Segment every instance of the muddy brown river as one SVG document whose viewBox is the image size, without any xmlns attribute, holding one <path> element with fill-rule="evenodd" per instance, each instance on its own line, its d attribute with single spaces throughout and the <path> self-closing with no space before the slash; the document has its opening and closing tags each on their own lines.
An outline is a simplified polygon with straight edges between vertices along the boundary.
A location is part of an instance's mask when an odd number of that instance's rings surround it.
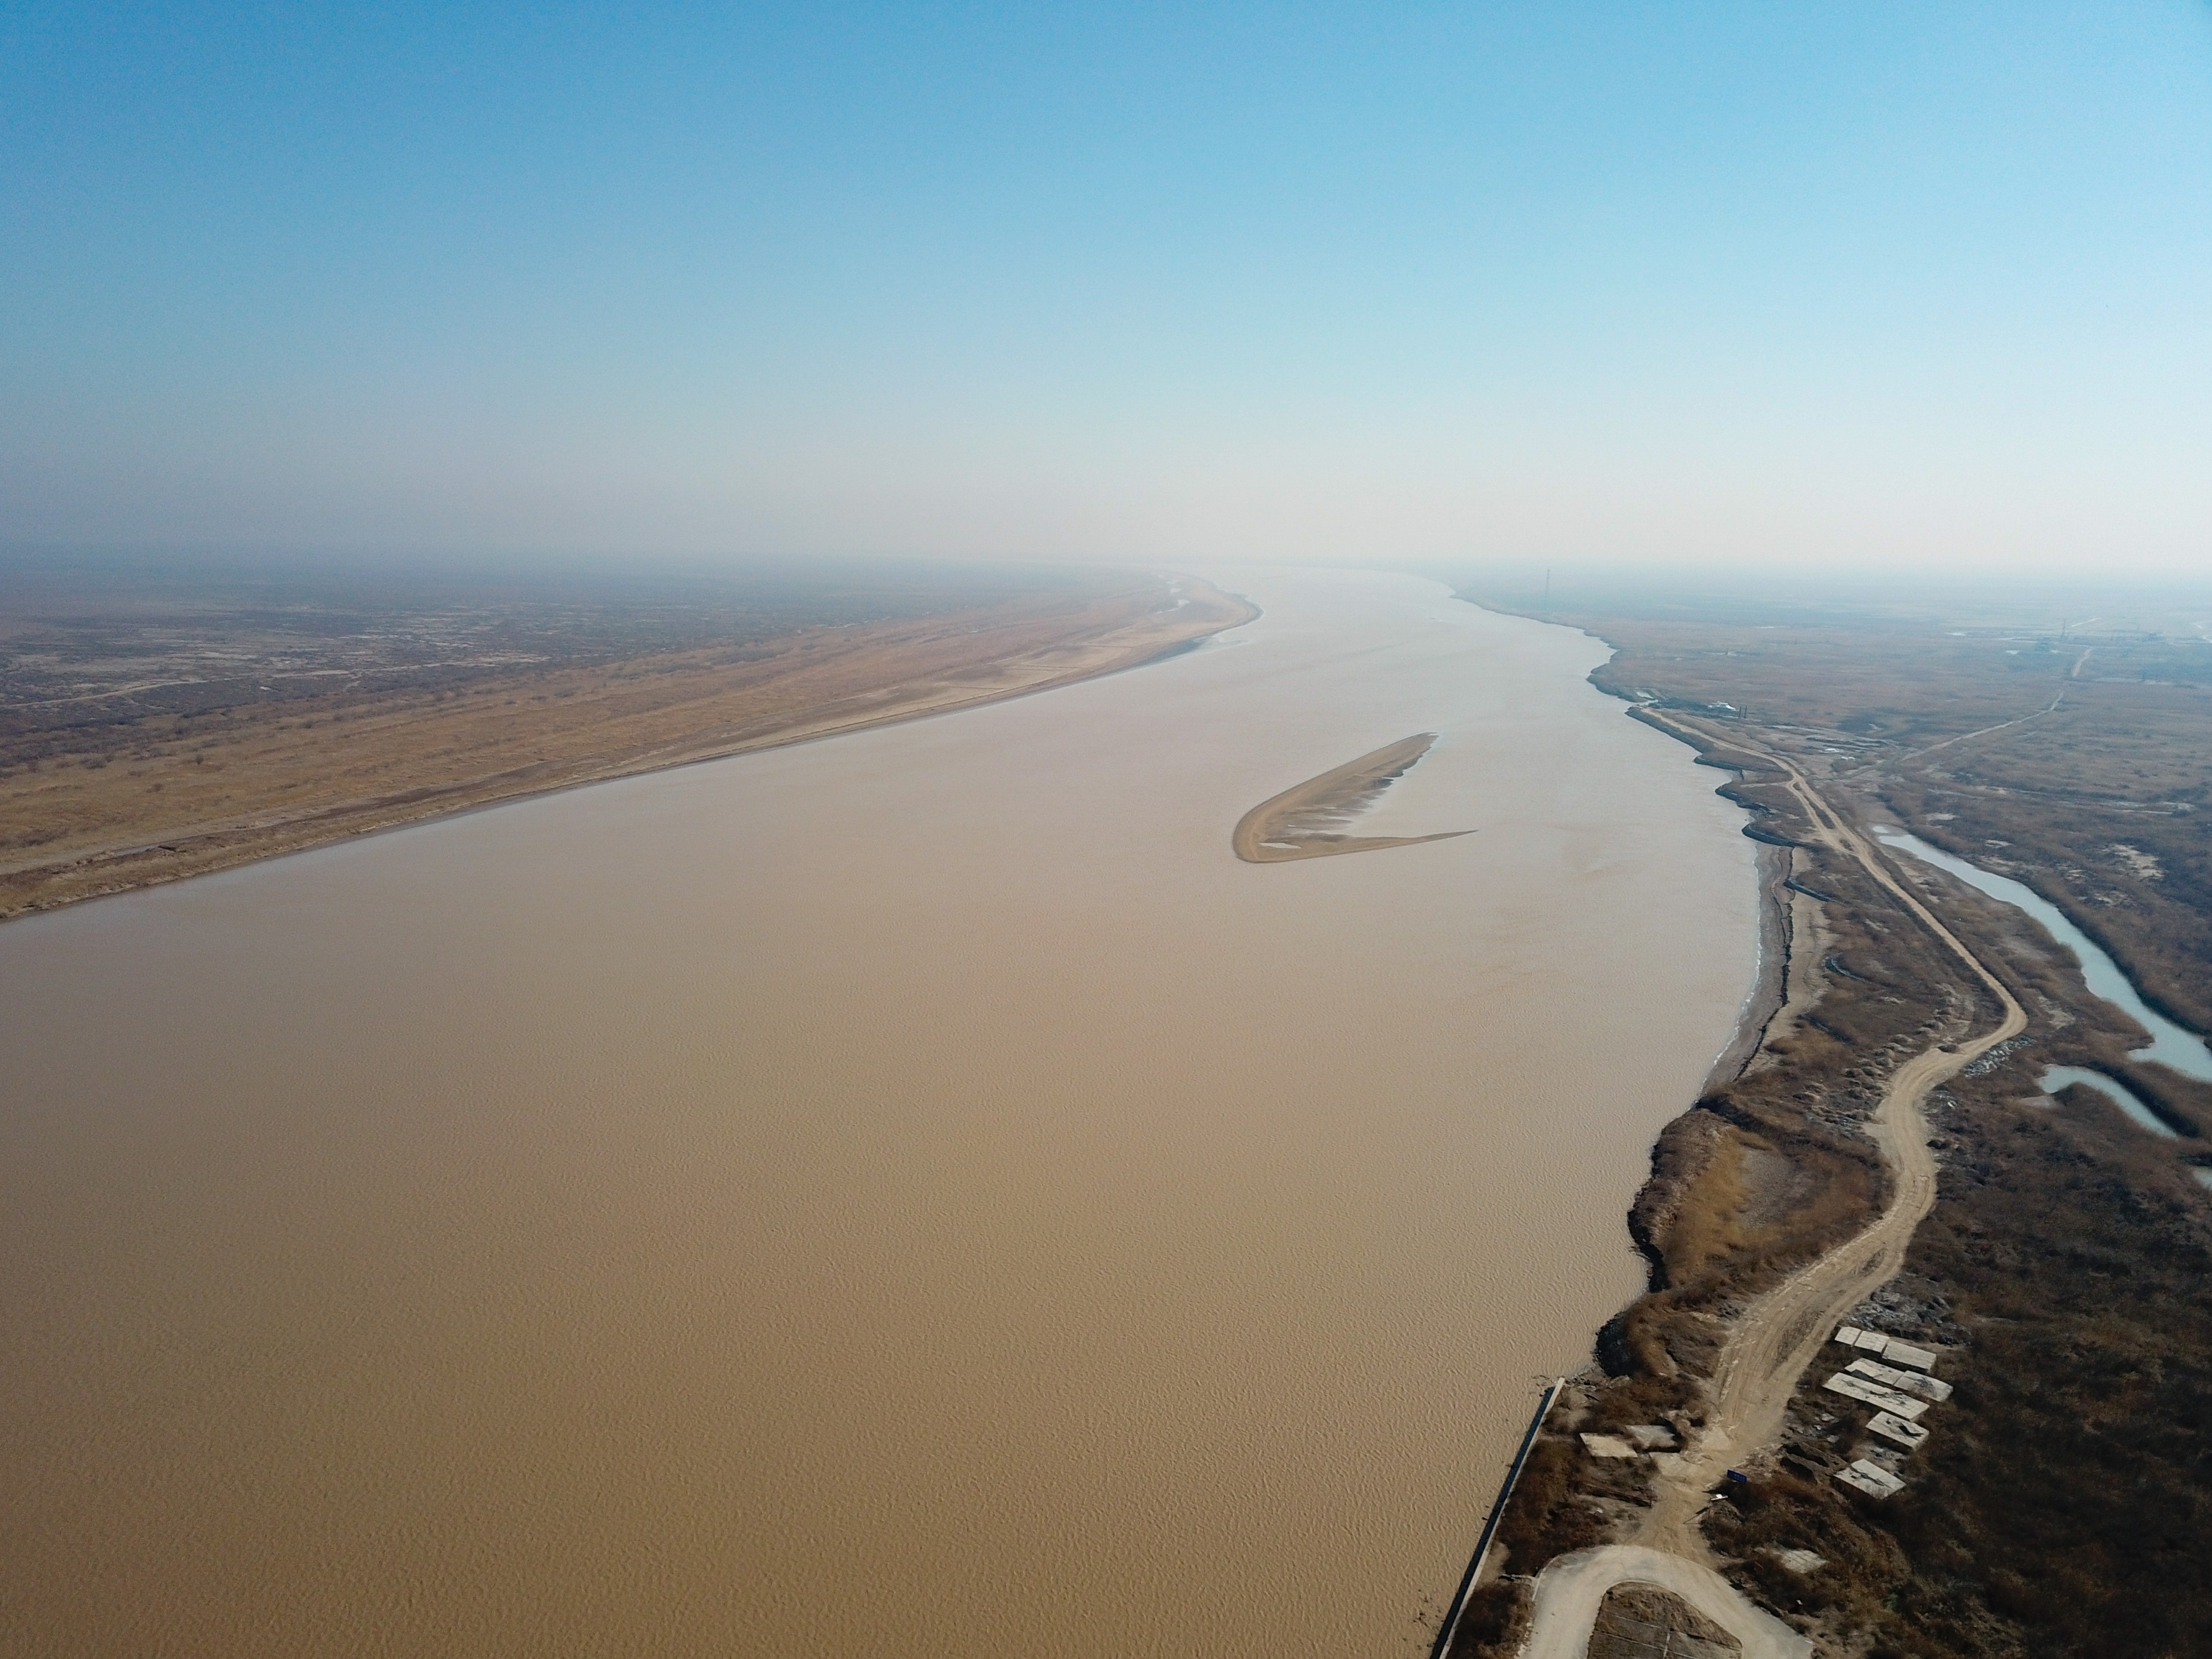
<svg viewBox="0 0 2212 1659">
<path fill-rule="evenodd" d="M 1583 683 L 1606 648 L 1577 633 L 1482 612 L 1405 575 L 1233 569 L 1208 573 L 1266 614 L 1200 651 L 1139 671 L 962 714 L 552 796 L 0 927 L 0 1652 L 138 1655 L 1389 1656 L 1425 1650 L 1424 1616 L 1449 1595 L 1541 1375 L 1573 1367 L 1641 1279 L 1622 1222 L 1658 1126 L 1691 1101 L 1753 981 L 1753 852 L 1708 770 Z M 1355 855 L 1256 866 L 1231 855 L 1230 830 L 1256 801 L 1419 732 L 1440 740 L 1359 826 L 1375 836 L 1476 833 Z"/>
</svg>

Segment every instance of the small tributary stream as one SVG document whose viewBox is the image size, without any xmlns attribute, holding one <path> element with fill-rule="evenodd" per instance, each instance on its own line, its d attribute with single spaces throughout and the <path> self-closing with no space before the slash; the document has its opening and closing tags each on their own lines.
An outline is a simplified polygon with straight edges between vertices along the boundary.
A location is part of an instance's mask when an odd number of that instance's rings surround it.
<svg viewBox="0 0 2212 1659">
<path fill-rule="evenodd" d="M 2027 913 L 2077 958 L 2089 991 L 2126 1013 L 2151 1034 L 2151 1043 L 2130 1052 L 2131 1060 L 2159 1064 L 2191 1078 L 2212 1083 L 2212 1052 L 2203 1037 L 2173 1023 L 2148 1006 L 2112 958 L 2052 904 L 2021 881 L 1995 874 L 1892 827 L 1877 827 L 1875 833 L 1885 846 L 1942 869 L 1986 896 Z M 2102 1073 L 2077 1066 L 2047 1066 L 2038 1080 L 2051 1094 L 2078 1082 L 2110 1098 L 2135 1124 L 2155 1134 L 2175 1139 L 2177 1133 L 2124 1085 Z M 2212 1187 L 2212 1170 L 2197 1170 L 2197 1178 Z"/>
</svg>

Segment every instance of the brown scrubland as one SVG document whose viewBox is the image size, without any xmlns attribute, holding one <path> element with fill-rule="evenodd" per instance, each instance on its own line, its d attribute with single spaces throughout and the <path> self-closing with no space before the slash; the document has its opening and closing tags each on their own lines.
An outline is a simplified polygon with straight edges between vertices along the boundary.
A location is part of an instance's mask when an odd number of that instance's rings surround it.
<svg viewBox="0 0 2212 1659">
<path fill-rule="evenodd" d="M 1735 602 L 1553 611 L 1618 647 L 1594 679 L 1693 739 L 1768 847 L 1768 904 L 1790 951 L 1753 1043 L 1661 1138 L 1629 1224 L 1650 1266 L 1650 1289 L 1598 1334 L 1595 1360 L 1553 1410 L 1500 1527 L 1501 1553 L 1460 1626 L 1455 1655 L 1510 1655 L 1524 1630 L 1528 1578 L 1558 1553 L 1630 1537 L 1654 1499 L 1647 1460 L 1587 1456 L 1576 1436 L 1641 1424 L 1702 1426 L 1721 1344 L 1753 1297 L 1862 1229 L 1887 1200 L 1887 1172 L 1863 1126 L 1892 1070 L 1910 1055 L 1992 1027 L 1994 1000 L 1901 904 L 1809 832 L 1774 758 L 1804 769 L 1830 808 L 1862 825 L 1889 822 L 2037 888 L 2107 949 L 2153 1005 L 2202 1032 L 2212 1012 L 2212 647 L 2148 629 L 2081 639 L 1973 612 L 1771 611 Z M 1820 1388 L 1850 1356 L 1832 1344 L 1801 1379 L 1779 1444 L 1741 1449 L 1741 1471 L 1703 1514 L 1702 1542 L 1738 1585 L 1833 1655 L 1885 1659 L 2212 1653 L 2212 1086 L 2128 1059 L 2146 1035 L 2086 990 L 2072 957 L 2019 913 L 1907 859 L 1897 872 L 2029 1012 L 2028 1028 L 1935 1091 L 1924 1107 L 1939 1169 L 1936 1207 L 1915 1234 L 1904 1272 L 1856 1312 L 1856 1322 L 1938 1349 L 1956 1395 L 1929 1415 L 1929 1438 L 1902 1460 L 1903 1492 L 1875 1500 L 1835 1482 L 1870 1413 Z M 2155 1138 L 2080 1085 L 2047 1097 L 2036 1080 L 2051 1063 L 2086 1066 L 2129 1084 L 2177 1133 Z M 1803 1571 L 1782 1561 L 1792 1551 L 1820 1558 Z M 1473 584 L 1468 597 L 1528 610 Z"/>
<path fill-rule="evenodd" d="M 1249 605 L 1200 582 L 1125 572 L 886 566 L 774 570 L 739 580 L 672 583 L 609 578 L 540 590 L 429 578 L 399 594 L 332 578 L 253 573 L 228 580 L 127 570 L 96 582 L 70 571 L 1 572 L 0 739 L 0 918 L 199 873 L 501 800 L 1035 691 L 1154 659 L 1254 616 Z"/>
</svg>

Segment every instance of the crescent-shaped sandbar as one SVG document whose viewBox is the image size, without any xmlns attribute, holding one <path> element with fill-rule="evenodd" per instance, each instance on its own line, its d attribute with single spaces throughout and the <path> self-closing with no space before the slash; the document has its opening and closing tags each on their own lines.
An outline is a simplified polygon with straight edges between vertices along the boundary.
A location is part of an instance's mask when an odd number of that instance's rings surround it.
<svg viewBox="0 0 2212 1659">
<path fill-rule="evenodd" d="M 1356 836 L 1344 832 L 1398 778 L 1410 769 L 1437 739 L 1435 733 L 1416 733 L 1320 775 L 1257 805 L 1240 819 L 1232 833 L 1232 847 L 1239 860 L 1262 864 L 1381 849 L 1451 838 L 1473 832 L 1463 830 L 1416 836 Z"/>
</svg>

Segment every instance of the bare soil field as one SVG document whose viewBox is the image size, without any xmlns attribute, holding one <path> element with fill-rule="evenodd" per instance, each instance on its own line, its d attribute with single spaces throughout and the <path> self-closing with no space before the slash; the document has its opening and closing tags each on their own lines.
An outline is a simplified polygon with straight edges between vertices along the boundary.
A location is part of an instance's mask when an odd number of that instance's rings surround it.
<svg viewBox="0 0 2212 1659">
<path fill-rule="evenodd" d="M 883 568 L 781 573 L 734 584 L 600 580 L 541 592 L 435 580 L 398 592 L 290 576 L 214 580 L 128 570 L 96 583 L 65 571 L 11 572 L 0 617 L 0 918 L 179 878 L 505 799 L 1012 696 L 1133 665 L 1249 619 L 1250 606 L 1200 583 L 1125 573 L 924 570 Z"/>
<path fill-rule="evenodd" d="M 1607 1592 L 1595 1619 L 1588 1659 L 1726 1659 L 1741 1652 L 1741 1644 L 1680 1599 L 1663 1590 L 1624 1585 Z"/>
<path fill-rule="evenodd" d="M 1504 1571 L 1478 1590 L 1455 1652 L 1511 1654 L 1525 1630 L 1527 1576 L 1564 1553 L 1668 1534 L 1680 1477 L 1697 1474 L 1691 1532 L 1662 1546 L 1713 1560 L 1745 1591 L 1835 1656 L 2178 1655 L 2212 1650 L 2212 1577 L 2202 1569 L 2212 1508 L 2203 1401 L 2212 1397 L 2212 1087 L 2127 1058 L 2145 1034 L 2086 989 L 2073 958 L 2021 915 L 1917 864 L 1877 881 L 1836 854 L 1828 831 L 1892 823 L 2036 888 L 2106 947 L 2154 1005 L 2203 1030 L 2212 973 L 2210 647 L 2187 633 L 2042 635 L 1978 614 L 1826 614 L 1716 602 L 1707 619 L 1632 605 L 1559 614 L 1620 647 L 1594 679 L 1698 748 L 1785 864 L 1768 896 L 1789 951 L 1748 1060 L 1663 1133 L 1630 1224 L 1651 1266 L 1651 1290 L 1601 1333 L 1595 1363 L 1555 1408 L 1501 1527 Z M 1577 1437 L 1656 1424 L 1692 1447 L 1723 1413 L 1730 1364 L 1764 1296 L 1893 1205 L 1897 1158 L 1882 1158 L 1875 1109 L 1917 1065 L 1954 1073 L 1920 1096 L 1934 1205 L 1849 1317 L 1858 1325 L 1936 1350 L 1956 1394 L 1927 1417 L 1928 1437 L 1906 1452 L 1866 1437 L 1871 1413 L 1820 1387 L 1850 1356 L 1832 1344 L 1814 1348 L 1776 1427 L 1725 1449 L 1741 1481 L 1674 1460 L 1589 1456 Z M 2177 1133 L 2155 1137 L 2079 1085 L 2049 1097 L 2036 1081 L 2049 1064 L 2084 1065 L 2129 1083 Z M 1905 1481 L 1893 1498 L 1868 1498 L 1834 1476 L 1872 1447 Z M 2001 1001 L 2018 1007 L 2026 1024 L 1963 1066 L 1950 1063 L 2000 1030 Z M 1983 985 L 1938 928 L 1992 976 Z"/>
</svg>

